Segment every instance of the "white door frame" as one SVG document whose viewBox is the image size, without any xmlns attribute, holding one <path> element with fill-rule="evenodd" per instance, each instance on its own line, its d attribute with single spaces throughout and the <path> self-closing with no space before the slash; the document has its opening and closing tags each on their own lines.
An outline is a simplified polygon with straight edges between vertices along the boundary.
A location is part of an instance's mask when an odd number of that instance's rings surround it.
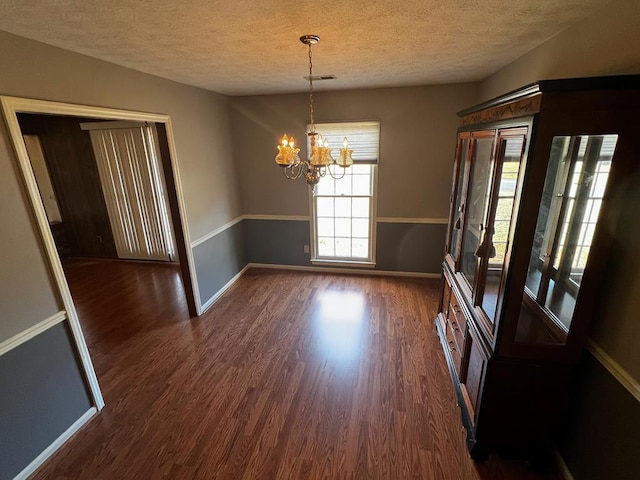
<svg viewBox="0 0 640 480">
<path fill-rule="evenodd" d="M 62 266 L 50 228 L 24 142 L 17 115 L 19 113 L 29 113 L 52 114 L 116 120 L 125 120 L 165 124 L 172 169 L 180 214 L 179 221 L 186 246 L 187 258 L 180 261 L 187 261 L 197 313 L 201 315 L 201 303 L 189 233 L 178 165 L 171 120 L 168 115 L 122 110 L 6 96 L 0 96 L 1 105 L 22 176 L 28 195 L 55 284 L 64 307 L 76 346 L 93 399 L 95 407 L 99 410 L 103 408 L 104 401 Z"/>
</svg>

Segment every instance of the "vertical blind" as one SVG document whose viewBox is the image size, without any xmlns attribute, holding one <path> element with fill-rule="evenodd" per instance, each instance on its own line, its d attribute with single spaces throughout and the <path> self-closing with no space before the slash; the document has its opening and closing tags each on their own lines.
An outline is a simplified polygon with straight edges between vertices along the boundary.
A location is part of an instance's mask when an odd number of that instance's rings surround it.
<svg viewBox="0 0 640 480">
<path fill-rule="evenodd" d="M 164 180 L 160 167 L 155 126 L 143 125 L 131 128 L 91 129 L 90 134 L 119 258 L 171 261 L 174 256 L 174 246 L 165 197 Z"/>
<path fill-rule="evenodd" d="M 343 147 L 343 138 L 347 137 L 349 146 L 348 148 L 353 150 L 353 156 L 354 164 L 377 164 L 379 156 L 379 143 L 380 123 L 377 121 L 369 121 L 365 122 L 324 123 L 316 124 L 316 131 L 320 133 L 324 138 L 328 140 L 329 146 L 332 150 L 332 154 L 336 159 L 339 153 L 339 149 Z M 307 151 L 310 152 L 310 144 L 308 139 L 307 147 Z"/>
</svg>

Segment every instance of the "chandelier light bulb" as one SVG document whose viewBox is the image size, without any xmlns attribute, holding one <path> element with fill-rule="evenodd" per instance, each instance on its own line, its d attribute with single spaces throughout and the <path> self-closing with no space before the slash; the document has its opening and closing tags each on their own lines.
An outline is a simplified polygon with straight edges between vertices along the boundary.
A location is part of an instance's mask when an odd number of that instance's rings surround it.
<svg viewBox="0 0 640 480">
<path fill-rule="evenodd" d="M 344 137 L 343 144 L 343 146 L 346 150 L 348 147 L 348 142 L 347 137 Z"/>
</svg>

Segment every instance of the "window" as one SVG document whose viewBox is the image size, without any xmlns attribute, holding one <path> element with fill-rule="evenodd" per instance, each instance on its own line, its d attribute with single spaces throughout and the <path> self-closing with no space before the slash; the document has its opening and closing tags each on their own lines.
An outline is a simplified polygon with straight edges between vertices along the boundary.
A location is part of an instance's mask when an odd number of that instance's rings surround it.
<svg viewBox="0 0 640 480">
<path fill-rule="evenodd" d="M 374 234 L 375 176 L 378 156 L 379 122 L 355 122 L 351 123 L 317 124 L 317 130 L 327 139 L 335 158 L 342 146 L 343 136 L 349 139 L 349 148 L 353 149 L 354 166 L 344 170 L 337 166 L 329 167 L 338 180 L 327 174 L 312 191 L 312 207 L 313 213 L 312 232 L 313 244 L 312 261 L 353 262 L 364 264 L 374 264 Z"/>
</svg>

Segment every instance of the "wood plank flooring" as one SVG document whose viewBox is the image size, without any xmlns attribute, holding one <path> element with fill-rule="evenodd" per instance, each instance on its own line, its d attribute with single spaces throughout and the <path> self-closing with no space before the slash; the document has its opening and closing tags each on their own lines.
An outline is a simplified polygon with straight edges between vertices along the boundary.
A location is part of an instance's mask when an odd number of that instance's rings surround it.
<svg viewBox="0 0 640 480">
<path fill-rule="evenodd" d="M 530 473 L 524 464 L 492 458 L 483 464 L 475 464 L 467 455 L 456 399 L 433 323 L 439 286 L 437 281 L 260 270 L 249 270 L 203 317 L 189 320 L 177 266 L 118 262 L 72 261 L 65 267 L 106 402 L 106 408 L 77 434 L 34 475 L 34 479 L 424 479 L 442 480 L 561 479 L 556 473 L 543 476 Z"/>
</svg>

